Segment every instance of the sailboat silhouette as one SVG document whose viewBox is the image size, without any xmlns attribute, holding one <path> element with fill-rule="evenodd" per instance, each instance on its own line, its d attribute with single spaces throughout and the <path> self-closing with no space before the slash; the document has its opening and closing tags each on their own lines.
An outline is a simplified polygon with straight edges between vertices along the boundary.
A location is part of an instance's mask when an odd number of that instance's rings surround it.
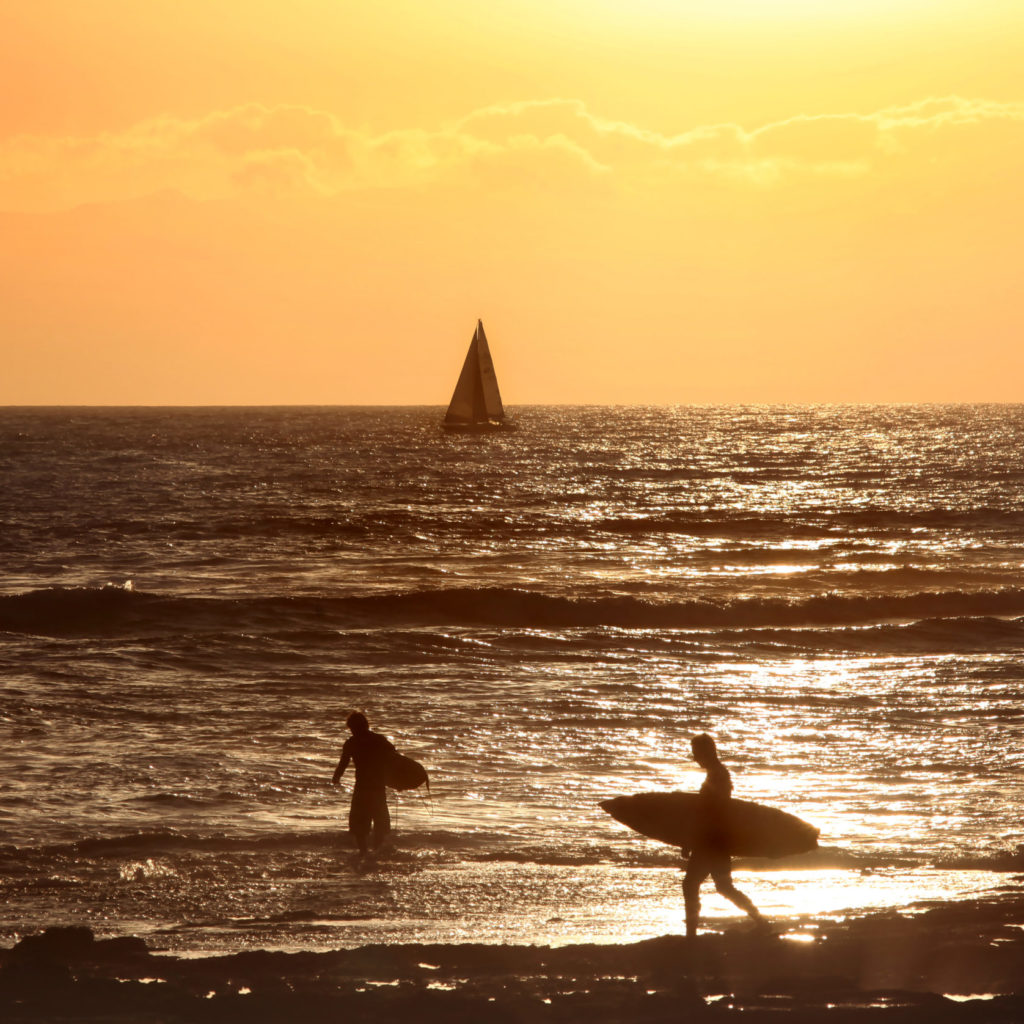
<svg viewBox="0 0 1024 1024">
<path fill-rule="evenodd" d="M 446 430 L 479 432 L 515 429 L 515 424 L 506 417 L 501 399 L 494 367 L 482 321 L 478 320 L 470 346 L 442 425 Z"/>
</svg>

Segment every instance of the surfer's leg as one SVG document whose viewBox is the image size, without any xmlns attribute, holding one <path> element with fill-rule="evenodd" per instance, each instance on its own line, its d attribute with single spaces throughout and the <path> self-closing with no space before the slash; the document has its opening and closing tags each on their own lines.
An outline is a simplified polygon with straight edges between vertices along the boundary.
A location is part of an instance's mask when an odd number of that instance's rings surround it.
<svg viewBox="0 0 1024 1024">
<path fill-rule="evenodd" d="M 686 933 L 688 937 L 696 935 L 700 913 L 700 900 L 699 891 L 702 883 L 709 873 L 706 860 L 698 854 L 691 854 L 683 881 L 683 888 L 685 911 Z"/>
<path fill-rule="evenodd" d="M 364 794 L 357 790 L 353 792 L 349 814 L 349 830 L 357 842 L 360 853 L 367 854 L 367 841 L 371 830 L 372 812 Z"/>
<path fill-rule="evenodd" d="M 726 857 L 723 861 L 716 863 L 711 873 L 717 892 L 719 893 L 745 912 L 750 918 L 759 923 L 763 923 L 764 919 L 751 900 L 736 887 L 732 880 L 730 859 Z"/>
<path fill-rule="evenodd" d="M 382 789 L 379 795 L 375 797 L 373 809 L 373 848 L 379 847 L 384 839 L 389 833 L 391 829 L 389 809 L 387 804 L 386 791 Z"/>
</svg>

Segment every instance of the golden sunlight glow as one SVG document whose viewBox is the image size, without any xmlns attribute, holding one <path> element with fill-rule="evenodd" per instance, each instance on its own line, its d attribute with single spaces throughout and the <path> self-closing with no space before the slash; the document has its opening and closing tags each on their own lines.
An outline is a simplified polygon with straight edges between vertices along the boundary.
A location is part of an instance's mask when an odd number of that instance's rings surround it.
<svg viewBox="0 0 1024 1024">
<path fill-rule="evenodd" d="M 965 6 L 957 0 L 597 0 L 586 4 L 587 10 L 628 16 L 656 18 L 664 22 L 687 19 L 730 20 L 737 21 L 795 19 L 827 20 L 852 16 L 859 19 L 875 19 L 881 14 L 917 15 L 927 11 L 939 15 L 944 10 Z"/>
<path fill-rule="evenodd" d="M 941 0 L 787 0 L 498 2 L 388 0 L 355 8 L 321 0 L 246 4 L 158 3 L 56 0 L 44 9 L 22 4 L 0 39 L 6 97 L 0 130 L 0 335 L 8 346 L 0 398 L 5 403 L 442 403 L 474 318 L 485 317 L 507 402 L 672 403 L 750 401 L 1020 400 L 1024 311 L 1013 299 L 1024 213 L 1017 197 L 1024 166 L 1024 93 L 1016 44 L 1024 29 L 1024 6 Z"/>
<path fill-rule="evenodd" d="M 808 929 L 813 932 L 826 919 L 840 920 L 869 906 L 874 910 L 913 908 L 971 893 L 981 896 L 991 891 L 992 877 L 984 872 L 923 870 L 912 871 L 881 870 L 866 874 L 834 869 L 803 870 L 786 868 L 752 871 L 740 868 L 733 871 L 736 883 L 781 930 L 793 927 L 795 923 L 813 917 L 813 924 L 800 924 L 796 934 L 787 936 L 796 941 L 806 941 Z M 597 941 L 635 942 L 655 935 L 680 934 L 682 927 L 681 873 L 677 870 L 632 869 L 625 872 L 619 901 L 592 908 L 592 915 L 603 926 L 589 934 L 573 935 L 573 941 Z M 744 915 L 708 883 L 701 892 L 701 917 L 707 928 L 745 927 Z M 618 926 L 608 929 L 609 921 L 619 922 Z"/>
</svg>

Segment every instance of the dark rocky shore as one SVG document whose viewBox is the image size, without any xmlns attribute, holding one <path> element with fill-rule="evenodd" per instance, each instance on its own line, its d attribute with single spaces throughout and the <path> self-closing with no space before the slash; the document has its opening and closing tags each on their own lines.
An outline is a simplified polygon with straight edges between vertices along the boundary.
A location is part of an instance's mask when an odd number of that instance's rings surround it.
<svg viewBox="0 0 1024 1024">
<path fill-rule="evenodd" d="M 55 928 L 25 938 L 0 954 L 0 1019 L 9 1022 L 234 1022 L 290 1021 L 403 1022 L 653 1022 L 741 1017 L 745 1021 L 845 1021 L 881 1019 L 905 1022 L 1024 1022 L 1024 898 L 1017 895 L 938 907 L 907 916 L 887 912 L 846 921 L 790 924 L 788 937 L 759 935 L 738 924 L 691 941 L 673 935 L 628 945 L 583 945 L 558 948 L 473 945 L 397 945 L 315 953 L 246 952 L 194 959 L 154 953 L 142 940 L 129 937 L 98 940 L 85 928 Z"/>
</svg>

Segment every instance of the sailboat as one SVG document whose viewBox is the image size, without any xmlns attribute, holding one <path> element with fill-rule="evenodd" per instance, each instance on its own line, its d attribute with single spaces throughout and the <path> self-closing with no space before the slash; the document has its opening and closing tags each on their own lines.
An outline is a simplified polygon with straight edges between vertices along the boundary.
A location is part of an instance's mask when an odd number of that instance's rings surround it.
<svg viewBox="0 0 1024 1024">
<path fill-rule="evenodd" d="M 471 343 L 443 423 L 444 429 L 454 431 L 483 432 L 515 429 L 515 424 L 506 418 L 502 403 L 492 360 L 482 322 L 478 320 Z"/>
</svg>

